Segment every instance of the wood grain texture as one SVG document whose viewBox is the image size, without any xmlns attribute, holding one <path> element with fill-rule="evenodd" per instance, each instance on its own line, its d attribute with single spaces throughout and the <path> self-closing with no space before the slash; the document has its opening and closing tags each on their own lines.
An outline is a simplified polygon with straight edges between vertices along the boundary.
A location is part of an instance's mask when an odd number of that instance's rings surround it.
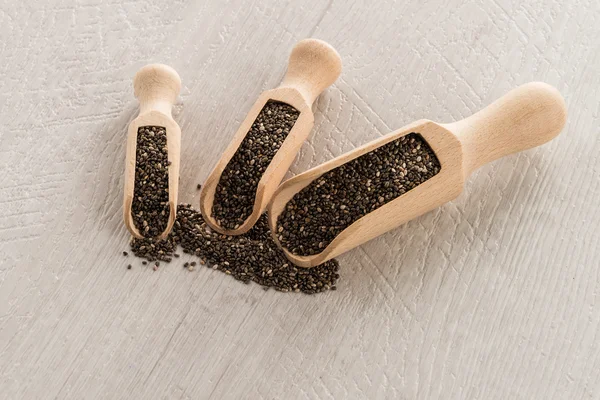
<svg viewBox="0 0 600 400">
<path fill-rule="evenodd" d="M 513 0 L 377 1 L 213 1 L 190 2 L 153 0 L 135 2 L 29 1 L 4 3 L 0 12 L 0 113 L 4 126 L 0 133 L 0 394 L 5 399 L 54 398 L 266 399 L 279 398 L 322 399 L 595 399 L 600 397 L 600 208 L 600 97 L 599 4 L 592 0 L 518 2 Z M 154 272 L 136 265 L 128 272 L 123 255 L 129 236 L 121 220 L 126 128 L 138 112 L 130 81 L 140 67 L 153 61 L 171 65 L 180 73 L 184 85 L 173 115 L 182 130 L 180 200 L 198 204 L 196 185 L 205 179 L 259 94 L 281 82 L 290 48 L 304 37 L 316 37 L 331 43 L 343 57 L 344 73 L 316 102 L 313 134 L 291 169 L 296 174 L 420 118 L 452 122 L 468 116 L 519 84 L 539 79 L 557 87 L 565 97 L 569 116 L 564 133 L 548 145 L 496 161 L 475 172 L 458 199 L 344 255 L 338 291 L 315 296 L 286 295 L 239 283 L 219 272 L 200 268 L 192 273 L 171 265 Z"/>
<path fill-rule="evenodd" d="M 281 84 L 276 88 L 263 92 L 251 108 L 219 160 L 203 183 L 200 195 L 199 207 L 206 224 L 218 232 L 229 235 L 238 235 L 248 232 L 255 224 L 265 210 L 273 194 L 290 168 L 302 146 L 310 134 L 314 123 L 312 107 L 316 98 L 340 76 L 342 66 L 339 54 L 329 44 L 317 39 L 304 39 L 295 44 L 290 55 L 285 76 Z M 215 194 L 223 172 L 248 134 L 252 125 L 269 100 L 281 102 L 289 105 L 300 113 L 292 128 L 262 174 L 255 191 L 252 213 L 236 229 L 227 229 L 219 225 L 219 223 L 212 215 Z"/>
<path fill-rule="evenodd" d="M 136 74 L 133 80 L 134 94 L 139 102 L 139 115 L 129 124 L 126 142 L 124 177 L 124 186 L 123 217 L 126 228 L 135 238 L 141 238 L 145 235 L 136 228 L 132 214 L 132 208 L 134 197 L 137 155 L 137 144 L 139 128 L 145 126 L 161 126 L 166 128 L 168 159 L 170 163 L 168 171 L 168 186 L 169 218 L 165 228 L 158 237 L 164 240 L 172 230 L 177 215 L 181 137 L 181 130 L 172 117 L 172 108 L 179 95 L 181 88 L 181 81 L 176 71 L 170 67 L 163 64 L 150 64 L 141 68 Z"/>
<path fill-rule="evenodd" d="M 564 100 L 555 88 L 542 82 L 530 82 L 512 90 L 484 109 L 462 120 L 443 125 L 427 120 L 417 121 L 301 173 L 281 184 L 268 207 L 268 217 L 273 239 L 291 262 L 303 267 L 314 267 L 369 241 L 455 198 L 462 192 L 465 180 L 478 168 L 501 157 L 541 145 L 552 139 L 562 131 L 566 121 L 566 108 Z M 359 218 L 342 231 L 319 253 L 305 256 L 297 255 L 285 248 L 279 240 L 280 228 L 285 234 L 285 228 L 278 225 L 278 219 L 292 198 L 310 184 L 325 174 L 412 132 L 418 132 L 434 152 L 441 166 L 439 173 L 404 194 Z"/>
</svg>

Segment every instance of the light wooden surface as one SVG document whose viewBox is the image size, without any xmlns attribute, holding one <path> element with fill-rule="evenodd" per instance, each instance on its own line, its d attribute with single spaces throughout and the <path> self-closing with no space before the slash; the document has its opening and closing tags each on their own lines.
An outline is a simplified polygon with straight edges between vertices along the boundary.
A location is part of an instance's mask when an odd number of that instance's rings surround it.
<svg viewBox="0 0 600 400">
<path fill-rule="evenodd" d="M 266 91 L 259 96 L 206 180 L 201 188 L 199 207 L 207 224 L 219 232 L 231 235 L 238 235 L 249 231 L 258 220 L 310 134 L 314 124 L 312 106 L 316 98 L 340 76 L 342 66 L 339 54 L 327 43 L 317 39 L 303 39 L 294 45 L 289 58 L 286 73 L 282 82 L 277 88 Z M 269 100 L 280 101 L 293 107 L 301 113 L 286 138 L 264 172 L 258 183 L 252 212 L 238 228 L 229 230 L 222 227 L 212 216 L 212 211 L 216 190 L 223 172 L 245 138 L 255 120 Z"/>
<path fill-rule="evenodd" d="M 141 126 L 161 126 L 166 128 L 168 160 L 172 163 L 168 166 L 169 206 L 169 218 L 165 230 L 157 237 L 165 239 L 172 229 L 176 218 L 178 199 L 181 139 L 181 129 L 172 117 L 172 108 L 181 90 L 181 79 L 175 70 L 163 64 L 150 64 L 141 68 L 136 74 L 133 80 L 134 95 L 139 100 L 139 115 L 129 124 L 126 143 L 123 214 L 125 225 L 132 235 L 138 238 L 143 237 L 135 225 L 131 212 L 134 196 L 136 156 L 138 131 Z"/>
<path fill-rule="evenodd" d="M 598 90 L 600 82 L 600 5 L 592 0 L 518 2 L 513 0 L 371 2 L 354 0 L 262 2 L 244 0 L 181 2 L 150 0 L 137 2 L 38 1 L 4 2 L 0 9 L 0 113 L 4 125 L 0 132 L 0 388 L 5 399 L 241 399 L 596 399 L 600 397 L 600 106 Z M 345 255 L 337 291 L 315 296 L 283 294 L 240 283 L 217 271 L 199 269 L 191 273 L 178 266 L 166 266 L 155 273 L 121 256 L 130 236 L 122 222 L 123 167 L 127 126 L 137 113 L 137 102 L 131 93 L 131 78 L 140 67 L 153 61 L 171 65 L 180 73 L 184 87 L 173 114 L 182 129 L 180 200 L 198 204 L 196 185 L 205 179 L 259 94 L 281 82 L 290 48 L 305 37 L 316 37 L 331 43 L 343 57 L 344 73 L 316 102 L 314 133 L 292 168 L 295 174 L 416 120 L 455 121 L 468 116 L 516 86 L 536 79 L 556 86 L 566 99 L 569 116 L 564 132 L 547 145 L 493 162 L 474 172 L 459 198 Z"/>
<path fill-rule="evenodd" d="M 514 89 L 472 116 L 453 123 L 441 124 L 426 120 L 415 122 L 299 174 L 286 181 L 277 189 L 268 207 L 268 216 L 274 240 L 284 251 L 289 260 L 302 267 L 313 267 L 340 255 L 445 203 L 456 198 L 463 191 L 464 181 L 476 169 L 496 159 L 546 143 L 560 133 L 566 121 L 566 107 L 563 99 L 555 88 L 543 82 L 531 82 Z M 279 241 L 278 219 L 289 201 L 299 192 L 322 175 L 412 132 L 418 132 L 431 148 L 442 166 L 438 174 L 401 196 L 358 219 L 341 232 L 320 253 L 308 256 L 297 255 L 287 250 Z"/>
</svg>

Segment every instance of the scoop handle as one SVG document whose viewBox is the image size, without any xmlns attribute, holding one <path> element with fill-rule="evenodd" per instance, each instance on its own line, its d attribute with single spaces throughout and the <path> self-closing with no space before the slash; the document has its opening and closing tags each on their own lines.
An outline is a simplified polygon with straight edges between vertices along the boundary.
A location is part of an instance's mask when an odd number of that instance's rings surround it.
<svg viewBox="0 0 600 400">
<path fill-rule="evenodd" d="M 326 42 L 316 39 L 304 39 L 297 43 L 290 54 L 287 72 L 279 88 L 292 87 L 299 91 L 304 98 L 308 105 L 311 105 L 318 96 L 338 78 L 341 72 L 342 65 L 340 56 L 334 48 Z"/>
<path fill-rule="evenodd" d="M 463 151 L 463 168 L 466 176 L 485 164 L 510 154 L 538 146 L 551 140 L 561 131 L 566 121 L 567 112 L 564 100 L 556 88 L 542 82 L 530 82 L 514 89 L 484 109 L 465 119 L 452 123 L 442 125 L 457 136 L 462 143 Z"/>
<path fill-rule="evenodd" d="M 150 64 L 141 68 L 136 74 L 134 78 L 134 93 L 140 104 L 140 115 L 144 114 L 151 111 L 158 111 L 172 118 L 171 111 L 172 107 L 176 100 L 181 88 L 181 80 L 177 72 L 172 68 L 163 64 Z"/>
</svg>

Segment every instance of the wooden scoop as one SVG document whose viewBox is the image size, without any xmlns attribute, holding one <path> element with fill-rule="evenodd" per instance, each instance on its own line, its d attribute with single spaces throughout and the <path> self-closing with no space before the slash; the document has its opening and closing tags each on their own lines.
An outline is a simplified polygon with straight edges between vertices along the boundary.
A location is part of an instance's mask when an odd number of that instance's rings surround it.
<svg viewBox="0 0 600 400">
<path fill-rule="evenodd" d="M 292 178 L 283 183 L 275 193 L 268 207 L 270 227 L 275 241 L 281 247 L 277 233 L 277 219 L 293 196 L 323 174 L 362 155 L 412 132 L 419 132 L 435 153 L 441 165 L 439 173 L 410 191 L 371 212 L 357 220 L 337 235 L 335 239 L 318 254 L 307 256 L 296 255 L 283 248 L 286 255 L 294 264 L 305 267 L 313 267 L 366 242 L 457 197 L 462 191 L 466 178 L 478 168 L 501 157 L 540 145 L 554 138 L 562 129 L 566 120 L 566 110 L 564 100 L 554 87 L 540 82 L 532 82 L 516 88 L 481 111 L 464 120 L 447 124 L 440 124 L 427 120 L 420 120 Z"/>
<path fill-rule="evenodd" d="M 325 42 L 315 39 L 306 39 L 297 43 L 290 56 L 287 71 L 283 81 L 278 88 L 263 92 L 252 107 L 227 148 L 202 187 L 200 198 L 200 209 L 206 223 L 220 233 L 231 235 L 240 235 L 252 228 L 264 210 L 310 132 L 314 123 L 314 118 L 311 106 L 320 93 L 333 83 L 341 73 L 341 60 L 335 49 Z M 236 152 L 258 115 L 269 99 L 285 103 L 295 108 L 300 114 L 293 127 L 260 179 L 257 188 L 252 213 L 237 229 L 229 230 L 222 227 L 211 215 L 216 189 L 225 168 Z"/>
<path fill-rule="evenodd" d="M 166 230 L 157 238 L 164 239 L 172 229 L 176 216 L 180 159 L 181 135 L 181 129 L 173 119 L 171 112 L 172 106 L 176 100 L 181 88 L 181 81 L 179 76 L 173 68 L 162 64 L 151 64 L 145 66 L 138 71 L 134 78 L 134 93 L 140 104 L 139 116 L 130 123 L 128 130 L 125 173 L 124 196 L 124 221 L 127 228 L 135 238 L 143 237 L 134 224 L 131 213 L 135 183 L 136 148 L 137 142 L 138 128 L 144 126 L 160 126 L 166 128 L 168 160 L 172 162 L 169 168 L 169 177 L 168 181 L 170 214 Z"/>
</svg>

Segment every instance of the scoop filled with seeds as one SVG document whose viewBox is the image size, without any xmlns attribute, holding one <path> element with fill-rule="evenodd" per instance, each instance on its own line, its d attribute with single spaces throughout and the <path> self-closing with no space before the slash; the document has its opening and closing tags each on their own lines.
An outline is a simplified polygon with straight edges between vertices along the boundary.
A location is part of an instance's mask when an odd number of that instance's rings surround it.
<svg viewBox="0 0 600 400">
<path fill-rule="evenodd" d="M 180 91 L 181 83 L 179 76 L 175 70 L 168 66 L 160 64 L 151 64 L 140 69 L 134 79 L 134 93 L 140 104 L 139 115 L 129 124 L 127 142 L 124 190 L 124 221 L 127 228 L 135 238 L 165 238 L 171 230 L 175 221 L 178 190 L 181 130 L 172 117 L 171 109 Z"/>
<path fill-rule="evenodd" d="M 533 82 L 516 88 L 483 110 L 463 120 L 447 124 L 440 124 L 426 120 L 420 120 L 286 181 L 278 189 L 268 207 L 269 222 L 274 240 L 294 264 L 305 267 L 313 267 L 374 238 L 457 197 L 461 192 L 467 177 L 478 168 L 501 157 L 540 145 L 554 138 L 562 129 L 566 120 L 566 106 L 560 94 L 553 86 L 539 82 Z"/>
<path fill-rule="evenodd" d="M 200 208 L 203 216 L 210 227 L 223 234 L 238 235 L 245 233 L 257 222 L 311 130 L 314 122 L 311 106 L 319 94 L 334 82 L 341 72 L 341 60 L 336 51 L 327 43 L 314 39 L 305 39 L 296 44 L 290 56 L 287 72 L 280 86 L 262 93 L 251 109 L 219 161 L 203 185 L 200 197 Z"/>
</svg>

